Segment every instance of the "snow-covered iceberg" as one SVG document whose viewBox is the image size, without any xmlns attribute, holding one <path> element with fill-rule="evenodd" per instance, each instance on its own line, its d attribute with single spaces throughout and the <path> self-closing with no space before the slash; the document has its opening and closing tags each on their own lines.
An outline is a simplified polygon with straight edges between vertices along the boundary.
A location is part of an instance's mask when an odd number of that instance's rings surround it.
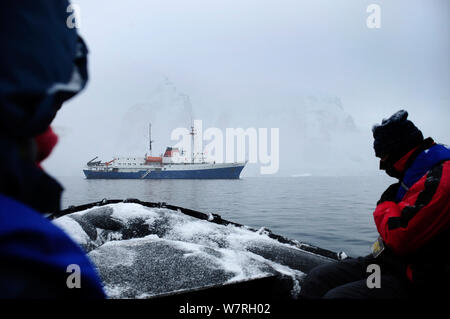
<svg viewBox="0 0 450 319">
<path fill-rule="evenodd" d="M 203 220 L 192 217 L 175 210 L 164 208 L 151 208 L 135 203 L 117 203 L 92 208 L 57 218 L 53 222 L 60 227 L 88 252 L 89 257 L 96 266 L 103 281 L 106 293 L 111 298 L 146 298 L 174 292 L 259 278 L 275 275 L 292 278 L 292 297 L 296 297 L 300 289 L 299 283 L 307 270 L 321 262 L 330 262 L 330 259 L 307 252 L 292 245 L 280 242 L 270 237 L 264 229 L 256 232 L 250 229 L 233 225 L 223 225 L 211 222 L 213 215 Z"/>
</svg>

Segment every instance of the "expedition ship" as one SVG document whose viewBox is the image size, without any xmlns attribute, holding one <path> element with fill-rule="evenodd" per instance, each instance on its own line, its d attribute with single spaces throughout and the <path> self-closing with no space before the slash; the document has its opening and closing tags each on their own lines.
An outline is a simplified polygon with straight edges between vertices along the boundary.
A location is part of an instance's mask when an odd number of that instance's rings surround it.
<svg viewBox="0 0 450 319">
<path fill-rule="evenodd" d="M 224 163 L 205 162 L 203 155 L 198 161 L 193 151 L 190 158 L 186 157 L 184 151 L 178 148 L 168 147 L 163 155 L 158 157 L 151 156 L 152 152 L 151 125 L 149 127 L 149 136 L 150 156 L 138 157 L 122 157 L 114 158 L 109 162 L 96 161 L 97 157 L 89 161 L 83 171 L 87 179 L 239 179 L 241 173 L 247 162 Z M 191 144 L 193 150 L 195 132 L 193 127 L 191 127 Z"/>
</svg>

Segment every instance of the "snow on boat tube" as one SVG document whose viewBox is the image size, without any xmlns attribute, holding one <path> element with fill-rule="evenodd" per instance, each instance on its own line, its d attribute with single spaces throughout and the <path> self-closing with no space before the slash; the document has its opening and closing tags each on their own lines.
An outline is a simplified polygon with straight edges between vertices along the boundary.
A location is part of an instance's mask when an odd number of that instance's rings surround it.
<svg viewBox="0 0 450 319">
<path fill-rule="evenodd" d="M 320 248 L 290 240 L 274 234 L 265 229 L 257 230 L 221 219 L 219 215 L 202 213 L 163 203 L 149 203 L 136 200 L 104 200 L 100 202 L 70 208 L 52 216 L 53 222 L 61 228 L 75 241 L 86 250 L 91 260 L 96 266 L 104 285 L 105 291 L 109 298 L 151 298 L 167 296 L 205 289 L 246 284 L 256 290 L 261 290 L 256 283 L 271 284 L 277 295 L 295 299 L 300 291 L 302 279 L 309 270 L 320 264 L 339 260 L 341 255 Z M 273 286 L 274 281 L 279 288 Z"/>
</svg>

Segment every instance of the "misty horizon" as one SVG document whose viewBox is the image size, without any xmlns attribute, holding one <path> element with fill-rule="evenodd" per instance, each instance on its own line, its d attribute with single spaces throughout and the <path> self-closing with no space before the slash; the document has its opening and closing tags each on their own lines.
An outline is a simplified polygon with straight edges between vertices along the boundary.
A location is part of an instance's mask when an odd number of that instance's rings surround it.
<svg viewBox="0 0 450 319">
<path fill-rule="evenodd" d="M 177 127 L 188 127 L 193 119 L 203 120 L 204 127 L 228 128 L 280 128 L 280 166 L 276 176 L 331 175 L 379 175 L 378 161 L 373 152 L 371 127 L 400 109 L 408 110 L 410 119 L 428 136 L 440 143 L 449 143 L 450 128 L 446 122 L 450 117 L 449 96 L 449 2 L 437 1 L 427 5 L 419 1 L 375 1 L 381 6 L 381 29 L 368 29 L 365 22 L 368 15 L 366 8 L 371 2 L 351 1 L 341 4 L 330 1 L 299 3 L 290 1 L 234 2 L 175 1 L 143 3 L 139 0 L 125 3 L 75 1 L 81 9 L 81 27 L 79 31 L 88 44 L 90 81 L 85 91 L 62 107 L 52 125 L 60 138 L 54 152 L 42 165 L 53 176 L 82 176 L 82 169 L 86 162 L 96 156 L 106 161 L 116 156 L 144 155 L 148 150 L 148 123 L 152 122 L 155 154 L 162 153 L 166 147 L 177 143 L 170 140 L 170 132 Z M 259 166 L 251 163 L 243 172 L 243 177 L 259 176 Z"/>
</svg>

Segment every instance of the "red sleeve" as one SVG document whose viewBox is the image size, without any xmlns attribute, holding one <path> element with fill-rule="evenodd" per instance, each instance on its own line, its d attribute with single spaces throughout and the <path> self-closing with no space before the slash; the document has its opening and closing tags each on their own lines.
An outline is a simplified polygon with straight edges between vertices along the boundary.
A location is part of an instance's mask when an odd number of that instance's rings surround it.
<svg viewBox="0 0 450 319">
<path fill-rule="evenodd" d="M 435 167 L 411 187 L 401 202 L 397 203 L 389 201 L 379 204 L 374 213 L 375 222 L 379 233 L 387 246 L 391 248 L 395 253 L 402 255 L 406 255 L 415 251 L 427 243 L 435 236 L 447 229 L 450 225 L 450 160 Z"/>
</svg>

